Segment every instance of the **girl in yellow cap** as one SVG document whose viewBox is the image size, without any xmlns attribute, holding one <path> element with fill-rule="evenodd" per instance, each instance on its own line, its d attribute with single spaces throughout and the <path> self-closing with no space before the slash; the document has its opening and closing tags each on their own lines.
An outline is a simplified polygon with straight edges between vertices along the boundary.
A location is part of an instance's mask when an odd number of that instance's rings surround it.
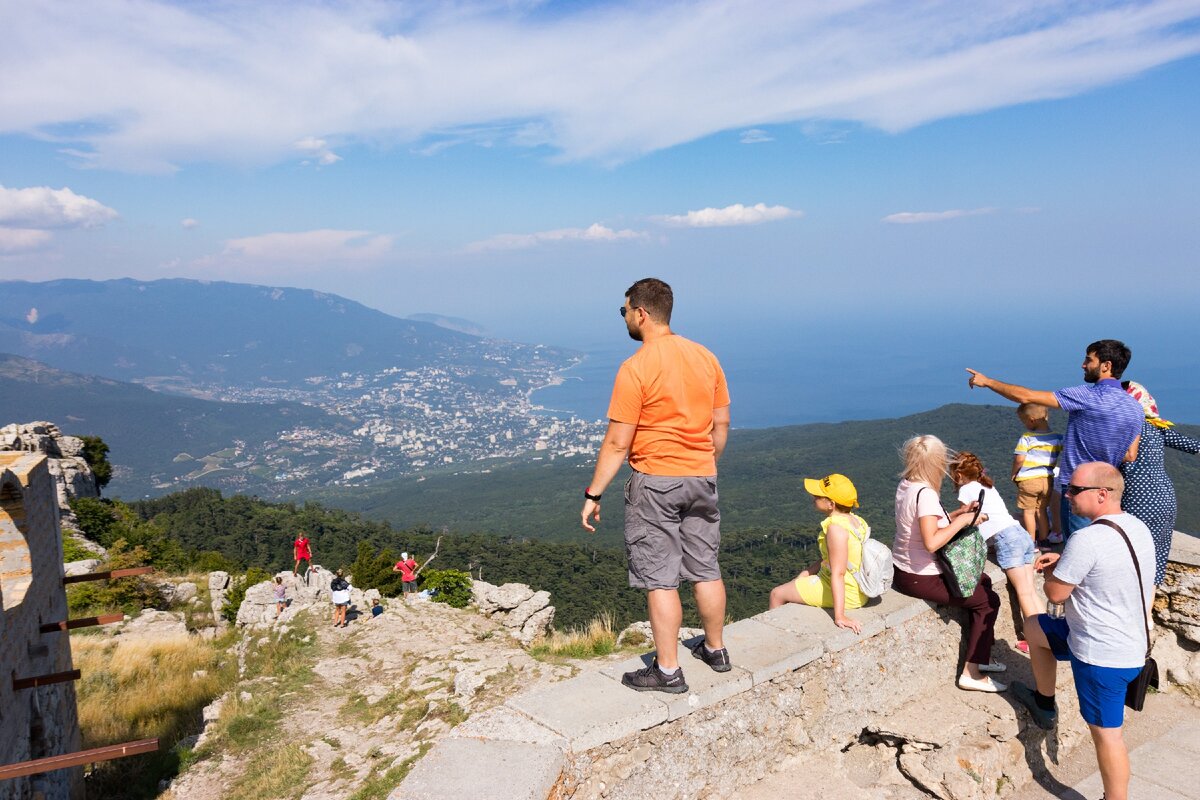
<svg viewBox="0 0 1200 800">
<path fill-rule="evenodd" d="M 861 632 L 861 623 L 846 616 L 846 610 L 863 607 L 869 599 L 860 589 L 852 573 L 861 564 L 863 544 L 869 536 L 870 529 L 866 522 L 851 511 L 858 505 L 856 489 L 850 479 L 840 474 L 832 474 L 822 479 L 805 479 L 805 490 L 814 497 L 814 507 L 825 516 L 818 541 L 821 557 L 792 581 L 780 585 L 771 591 L 769 605 L 773 609 L 790 602 L 833 609 L 834 622 L 839 627 Z"/>
</svg>

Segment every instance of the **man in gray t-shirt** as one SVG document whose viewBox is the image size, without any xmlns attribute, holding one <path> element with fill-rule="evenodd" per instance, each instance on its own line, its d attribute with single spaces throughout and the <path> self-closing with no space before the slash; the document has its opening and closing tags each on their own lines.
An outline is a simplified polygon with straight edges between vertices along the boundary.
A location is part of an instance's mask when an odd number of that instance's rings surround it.
<svg viewBox="0 0 1200 800">
<path fill-rule="evenodd" d="M 1041 728 L 1052 729 L 1058 719 L 1054 696 L 1058 660 L 1070 661 L 1081 713 L 1094 739 L 1106 799 L 1125 800 L 1129 781 L 1129 758 L 1122 734 L 1125 691 L 1145 663 L 1148 647 L 1148 610 L 1153 603 L 1154 543 L 1144 523 L 1119 508 L 1125 484 L 1119 471 L 1107 462 L 1088 462 L 1077 467 L 1063 490 L 1075 513 L 1093 522 L 1069 538 L 1062 555 L 1047 552 L 1038 558 L 1034 567 L 1045 574 L 1044 590 L 1048 600 L 1066 606 L 1063 619 L 1043 615 L 1028 620 L 1025 627 L 1036 684 L 1035 690 L 1015 680 L 1010 688 Z"/>
</svg>

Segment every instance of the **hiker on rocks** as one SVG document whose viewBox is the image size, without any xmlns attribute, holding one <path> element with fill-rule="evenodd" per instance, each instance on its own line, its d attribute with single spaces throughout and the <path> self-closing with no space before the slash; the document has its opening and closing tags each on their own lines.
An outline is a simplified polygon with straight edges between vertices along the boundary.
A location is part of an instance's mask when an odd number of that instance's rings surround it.
<svg viewBox="0 0 1200 800">
<path fill-rule="evenodd" d="M 994 549 L 996 561 L 1006 574 L 1016 633 L 1018 638 L 1017 648 L 1028 653 L 1028 645 L 1023 634 L 1024 618 L 1042 613 L 1045 609 L 1035 587 L 1033 564 L 1037 553 L 1033 538 L 1009 513 L 991 478 L 977 455 L 961 450 L 950 464 L 949 470 L 961 506 L 958 513 L 965 514 L 972 509 L 968 507 L 983 494 L 982 509 L 986 519 L 978 524 L 980 534 Z"/>
<path fill-rule="evenodd" d="M 608 412 L 609 422 L 590 484 L 585 488 L 581 519 L 584 529 L 595 532 L 591 520 L 599 522 L 601 497 L 627 458 L 633 471 L 625 486 L 625 538 L 630 586 L 647 590 L 649 615 L 657 655 L 649 667 L 624 674 L 622 684 L 639 691 L 688 692 L 688 687 L 678 663 L 678 636 L 683 614 L 678 589 L 681 578 L 690 581 L 706 636 L 692 648 L 692 654 L 719 673 L 732 669 L 722 638 L 727 597 L 717 558 L 720 540 L 720 516 L 717 505 L 717 463 L 725 446 L 730 422 L 730 400 L 724 374 L 716 357 L 707 349 L 674 333 L 670 327 L 674 293 L 664 281 L 648 278 L 637 281 L 627 291 L 620 311 L 630 337 L 643 344 L 619 367 Z"/>
<path fill-rule="evenodd" d="M 853 573 L 863 562 L 863 547 L 871 532 L 865 520 L 852 512 L 858 506 L 857 491 L 850 479 L 840 474 L 833 474 L 821 479 L 805 478 L 804 489 L 812 496 L 815 509 L 825 515 L 818 540 L 821 558 L 799 574 L 795 579 L 774 588 L 770 593 L 769 608 L 773 609 L 790 602 L 832 609 L 835 626 L 861 632 L 861 623 L 846 616 L 846 610 L 860 608 L 870 599 L 861 590 Z"/>
<path fill-rule="evenodd" d="M 286 589 L 281 576 L 276 576 L 273 588 L 273 595 L 276 602 L 276 612 L 275 616 L 277 619 L 287 606 Z"/>
<path fill-rule="evenodd" d="M 1059 494 L 1070 481 L 1073 470 L 1083 463 L 1100 460 L 1118 468 L 1122 462 L 1135 460 L 1144 417 L 1140 404 L 1125 392 L 1119 381 L 1131 358 L 1131 351 L 1121 341 L 1106 339 L 1088 344 L 1082 365 L 1084 384 L 1052 391 L 1041 391 L 997 381 L 969 368 L 969 387 L 987 388 L 1014 402 L 1035 404 L 1068 411 L 1068 420 L 1056 484 Z M 1087 526 L 1088 520 L 1071 516 L 1067 497 L 1061 496 L 1063 534 L 1069 537 L 1076 529 Z"/>
<path fill-rule="evenodd" d="M 1081 714 L 1092 733 L 1106 800 L 1127 800 L 1130 769 L 1122 728 L 1127 687 L 1140 673 L 1147 656 L 1149 641 L 1148 607 L 1153 603 L 1154 541 L 1147 526 L 1131 514 L 1120 511 L 1124 482 L 1119 471 L 1107 462 L 1092 462 L 1078 465 L 1064 491 L 1077 515 L 1093 522 L 1068 539 L 1062 554 L 1048 553 L 1039 556 L 1034 566 L 1045 575 L 1044 590 L 1050 603 L 1065 605 L 1063 617 L 1053 618 L 1046 613 L 1026 621 L 1035 683 L 1034 689 L 1014 680 L 1013 695 L 1025 706 L 1038 726 L 1049 731 L 1058 723 L 1055 696 L 1057 661 L 1070 661 Z"/>
<path fill-rule="evenodd" d="M 1200 440 L 1184 435 L 1173 429 L 1174 424 L 1161 418 L 1154 398 L 1141 384 L 1125 380 L 1121 385 L 1143 407 L 1144 421 L 1136 459 L 1120 466 L 1125 483 L 1125 489 L 1121 503 L 1122 509 L 1134 515 L 1147 525 L 1154 539 L 1156 555 L 1154 578 L 1155 587 L 1162 584 L 1170 551 L 1177 512 L 1177 502 L 1174 486 L 1165 468 L 1164 457 L 1166 447 L 1192 454 L 1200 453 Z"/>
<path fill-rule="evenodd" d="M 991 662 L 991 651 L 994 640 L 994 628 L 1000 605 L 1000 598 L 992 588 L 990 577 L 984 572 L 970 597 L 961 598 L 951 594 L 934 554 L 972 521 L 978 506 L 974 503 L 946 515 L 939 498 L 940 487 L 947 470 L 947 447 L 934 435 L 912 437 L 901 447 L 904 466 L 903 478 L 897 488 L 895 504 L 896 534 L 893 542 L 894 574 L 893 588 L 903 594 L 943 605 L 965 608 L 969 614 L 965 664 L 957 682 L 959 689 L 997 693 L 1008 687 L 984 673 L 1005 671 L 1005 665 Z"/>
<path fill-rule="evenodd" d="M 1022 512 L 1023 524 L 1030 536 L 1049 545 L 1061 544 L 1063 540 L 1054 476 L 1062 448 L 1062 435 L 1051 431 L 1046 408 L 1033 403 L 1022 403 L 1017 410 L 1017 415 L 1026 429 L 1015 447 L 1011 472 L 1011 478 L 1018 490 L 1017 508 Z"/>
<path fill-rule="evenodd" d="M 330 585 L 332 602 L 334 607 L 333 614 L 333 627 L 347 627 L 346 617 L 350 601 L 350 584 L 343 574 L 343 570 L 339 568 Z"/>
<path fill-rule="evenodd" d="M 307 581 L 307 574 L 312 566 L 312 556 L 310 540 L 304 531 L 300 531 L 294 543 L 294 554 L 295 562 L 293 570 L 293 577 L 299 574 L 300 561 L 306 561 L 305 577 Z"/>
<path fill-rule="evenodd" d="M 406 552 L 402 552 L 400 560 L 393 566 L 393 572 L 401 572 L 402 582 L 402 594 L 406 595 L 411 594 L 415 594 L 417 590 L 417 562 Z"/>
</svg>

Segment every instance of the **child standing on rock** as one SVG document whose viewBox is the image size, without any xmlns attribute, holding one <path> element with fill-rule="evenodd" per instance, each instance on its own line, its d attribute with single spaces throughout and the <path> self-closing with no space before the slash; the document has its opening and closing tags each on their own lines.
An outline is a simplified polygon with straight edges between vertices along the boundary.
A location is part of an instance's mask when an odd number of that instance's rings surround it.
<svg viewBox="0 0 1200 800">
<path fill-rule="evenodd" d="M 276 576 L 273 588 L 273 592 L 276 603 L 276 612 L 275 616 L 277 619 L 287 606 L 286 593 L 286 587 L 284 586 L 282 577 Z"/>
</svg>

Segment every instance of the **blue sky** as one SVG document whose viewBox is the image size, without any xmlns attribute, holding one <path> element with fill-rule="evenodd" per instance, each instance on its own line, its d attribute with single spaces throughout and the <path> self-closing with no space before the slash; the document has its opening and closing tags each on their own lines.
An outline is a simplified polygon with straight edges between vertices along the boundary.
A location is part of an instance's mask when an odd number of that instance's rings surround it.
<svg viewBox="0 0 1200 800">
<path fill-rule="evenodd" d="M 335 292 L 398 315 L 429 311 L 473 319 L 503 337 L 586 346 L 611 333 L 623 289 L 649 273 L 675 284 L 682 318 L 698 329 L 778 327 L 800 316 L 834 330 L 849 317 L 935 331 L 937 316 L 990 320 L 997 330 L 1054 330 L 1097 309 L 1158 343 L 1175 335 L 1167 322 L 1195 314 L 1200 240 L 1200 1 L 1076 2 L 562 3 L 60 2 L 0 4 L 0 279 L 187 277 L 306 287 Z"/>
</svg>

